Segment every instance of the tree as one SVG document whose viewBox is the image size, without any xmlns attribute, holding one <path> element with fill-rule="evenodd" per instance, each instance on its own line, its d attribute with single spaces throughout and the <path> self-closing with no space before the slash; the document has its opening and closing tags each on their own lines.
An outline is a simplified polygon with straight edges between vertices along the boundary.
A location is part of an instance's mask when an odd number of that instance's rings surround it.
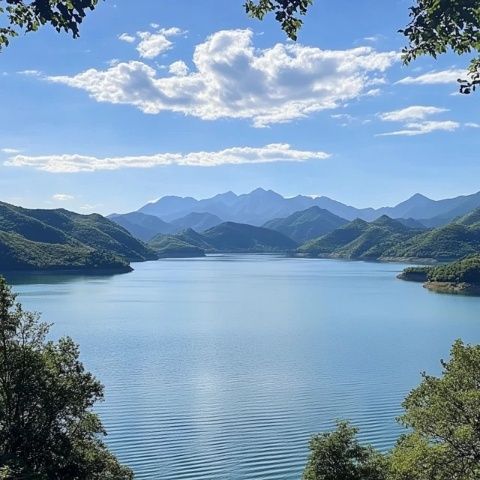
<svg viewBox="0 0 480 480">
<path fill-rule="evenodd" d="M 480 346 L 467 346 L 458 340 L 452 347 L 450 362 L 442 362 L 443 374 L 440 378 L 423 374 L 423 382 L 409 394 L 404 403 L 405 413 L 400 420 L 402 424 L 411 429 L 410 433 L 401 438 L 392 455 L 392 475 L 395 480 L 477 480 L 480 476 Z"/>
<path fill-rule="evenodd" d="M 410 432 L 402 436 L 390 454 L 384 455 L 367 446 L 360 445 L 356 438 L 357 430 L 343 422 L 339 423 L 336 431 L 314 437 L 310 444 L 311 453 L 304 474 L 304 480 L 478 480 L 480 476 L 480 346 L 470 346 L 458 341 L 452 347 L 450 361 L 442 361 L 443 373 L 439 378 L 424 373 L 422 383 L 408 395 L 403 405 L 405 412 L 399 420 Z"/>
<path fill-rule="evenodd" d="M 75 480 L 129 480 L 133 478 L 132 472 L 119 464 L 115 457 L 109 452 L 101 439 L 105 432 L 99 417 L 91 411 L 94 404 L 103 398 L 103 387 L 90 373 L 86 372 L 79 358 L 79 347 L 68 337 L 55 342 L 45 340 L 50 326 L 40 322 L 38 314 L 24 311 L 4 279 L 0 277 L 0 479 Z"/>
<path fill-rule="evenodd" d="M 402 32 L 408 39 L 410 43 L 408 47 L 404 49 L 404 61 L 408 64 L 419 56 L 429 55 L 435 58 L 440 54 L 445 53 L 450 49 L 459 55 L 472 53 L 478 56 L 471 61 L 469 71 L 469 79 L 459 79 L 461 92 L 467 94 L 472 93 L 480 83 L 480 59 L 478 55 L 480 48 L 480 0 L 416 0 L 416 5 L 410 8 L 411 23 Z"/>
<path fill-rule="evenodd" d="M 361 446 L 356 437 L 357 429 L 345 422 L 338 422 L 336 431 L 315 436 L 310 440 L 310 456 L 303 475 L 303 480 L 386 480 L 387 468 L 387 462 L 386 458 L 369 446 Z"/>
<path fill-rule="evenodd" d="M 306 14 L 309 7 L 313 4 L 313 0 L 247 0 L 245 6 L 247 13 L 252 17 L 261 20 L 269 13 L 273 12 L 277 21 L 280 22 L 282 28 L 290 39 L 297 40 L 298 32 L 303 23 L 299 16 Z"/>
<path fill-rule="evenodd" d="M 75 38 L 79 36 L 79 27 L 88 10 L 93 10 L 100 0 L 0 0 L 0 18 L 8 26 L 0 27 L 0 51 L 4 46 L 8 46 L 11 38 L 18 36 L 20 31 L 28 32 L 37 31 L 40 26 L 49 24 L 59 32 L 64 31 L 71 34 Z"/>
</svg>

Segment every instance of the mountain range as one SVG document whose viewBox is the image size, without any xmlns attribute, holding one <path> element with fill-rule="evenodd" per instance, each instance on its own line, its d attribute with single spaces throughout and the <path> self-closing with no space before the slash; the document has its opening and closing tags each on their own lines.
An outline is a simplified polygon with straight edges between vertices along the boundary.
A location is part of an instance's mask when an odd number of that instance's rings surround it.
<svg viewBox="0 0 480 480">
<path fill-rule="evenodd" d="M 315 207 L 326 211 L 346 221 L 351 221 L 358 218 L 370 222 L 386 215 L 394 219 L 401 219 L 403 223 L 412 226 L 425 226 L 430 228 L 444 225 L 456 218 L 480 207 L 480 193 L 441 200 L 432 200 L 419 193 L 393 207 L 371 208 L 356 208 L 324 196 L 314 197 L 299 195 L 288 199 L 273 191 L 259 188 L 247 194 L 237 195 L 231 192 L 216 195 L 210 198 L 200 200 L 190 197 L 167 196 L 143 206 L 136 212 L 123 215 L 113 215 L 109 217 L 116 221 L 143 240 L 148 240 L 159 233 L 177 233 L 186 228 L 193 228 L 201 232 L 226 221 L 257 226 L 273 225 L 272 220 L 284 219 L 296 213 Z M 155 218 L 161 219 L 164 224 L 160 224 Z"/>
</svg>

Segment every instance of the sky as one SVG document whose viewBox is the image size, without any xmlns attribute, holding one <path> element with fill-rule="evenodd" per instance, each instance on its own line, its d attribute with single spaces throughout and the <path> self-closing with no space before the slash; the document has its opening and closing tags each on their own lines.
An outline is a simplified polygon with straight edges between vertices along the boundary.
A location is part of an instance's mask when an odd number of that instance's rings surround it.
<svg viewBox="0 0 480 480">
<path fill-rule="evenodd" d="M 0 55 L 0 200 L 31 208 L 65 208 L 85 213 L 121 213 L 135 210 L 148 202 L 168 194 L 204 198 L 226 191 L 245 193 L 260 187 L 272 189 L 285 196 L 324 195 L 357 207 L 393 205 L 418 192 L 437 199 L 480 191 L 480 134 L 479 95 L 459 95 L 456 79 L 463 74 L 470 58 L 447 54 L 437 59 L 423 58 L 406 67 L 399 57 L 406 40 L 397 31 L 408 23 L 409 0 L 316 0 L 295 43 L 288 40 L 273 17 L 260 22 L 246 17 L 242 0 L 114 0 L 106 0 L 87 16 L 81 28 L 81 37 L 76 40 L 48 29 L 16 38 Z"/>
</svg>

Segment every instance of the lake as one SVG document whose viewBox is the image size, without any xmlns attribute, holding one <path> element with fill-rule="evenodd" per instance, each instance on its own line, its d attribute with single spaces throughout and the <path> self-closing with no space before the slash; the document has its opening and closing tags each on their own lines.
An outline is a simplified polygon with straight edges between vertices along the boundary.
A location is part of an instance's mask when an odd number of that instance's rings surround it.
<svg viewBox="0 0 480 480">
<path fill-rule="evenodd" d="M 134 273 L 103 278 L 44 275 L 17 276 L 10 278 L 26 308 L 42 312 L 44 321 L 54 322 L 53 336 L 70 335 L 81 345 L 82 359 L 106 386 L 106 401 L 97 408 L 109 432 L 107 442 L 122 461 L 133 468 L 138 479 L 299 480 L 307 454 L 310 434 L 332 428 L 335 418 L 349 419 L 361 429 L 361 439 L 387 450 L 402 431 L 395 421 L 406 393 L 419 382 L 421 371 L 439 373 L 439 360 L 448 356 L 450 346 L 456 338 L 480 344 L 480 298 L 440 295 L 426 291 L 418 284 L 403 282 L 394 278 L 404 265 L 287 258 L 257 255 L 225 255 L 192 260 L 167 260 L 134 265 Z"/>
</svg>

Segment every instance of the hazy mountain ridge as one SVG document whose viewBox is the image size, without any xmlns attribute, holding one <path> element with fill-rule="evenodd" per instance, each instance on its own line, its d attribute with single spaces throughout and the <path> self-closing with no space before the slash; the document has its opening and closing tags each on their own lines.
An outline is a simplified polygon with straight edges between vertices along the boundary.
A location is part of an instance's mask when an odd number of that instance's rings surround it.
<svg viewBox="0 0 480 480">
<path fill-rule="evenodd" d="M 480 207 L 480 192 L 448 199 L 433 200 L 419 193 L 393 207 L 371 208 L 356 208 L 324 196 L 314 197 L 299 195 L 295 197 L 286 198 L 271 190 L 266 190 L 259 188 L 247 194 L 237 195 L 232 192 L 216 195 L 210 198 L 199 200 L 189 197 L 166 196 L 144 206 L 137 211 L 150 215 L 156 216 L 167 222 L 171 222 L 192 213 L 209 213 L 218 217 L 223 220 L 260 226 L 274 219 L 285 218 L 297 212 L 306 210 L 315 206 L 347 220 L 352 221 L 358 218 L 368 221 L 373 221 L 384 215 L 394 218 L 410 219 L 418 221 L 427 226 L 433 227 L 448 223 L 458 216 L 463 215 L 476 208 Z"/>
</svg>

